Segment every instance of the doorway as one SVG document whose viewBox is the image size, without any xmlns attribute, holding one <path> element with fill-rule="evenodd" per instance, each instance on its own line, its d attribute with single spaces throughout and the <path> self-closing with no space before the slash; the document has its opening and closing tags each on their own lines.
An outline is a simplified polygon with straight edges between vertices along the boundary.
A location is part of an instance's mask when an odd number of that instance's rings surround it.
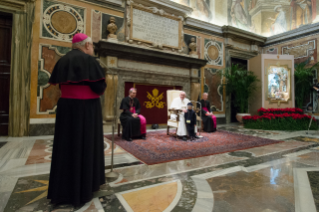
<svg viewBox="0 0 319 212">
<path fill-rule="evenodd" d="M 11 56 L 11 52 L 12 30 L 12 22 L 13 18 L 12 14 L 4 13 L 0 12 L 0 136 L 4 136 L 8 135 L 9 111 L 9 104 L 10 82 Z"/>
<path fill-rule="evenodd" d="M 248 66 L 248 61 L 246 60 L 239 59 L 235 58 L 231 58 L 231 65 L 240 65 L 238 66 L 246 70 L 247 70 Z M 231 122 L 238 122 L 236 118 L 237 111 L 235 110 L 237 110 L 232 101 L 231 108 Z M 231 99 L 234 99 L 235 98 L 233 94 L 231 94 Z"/>
</svg>

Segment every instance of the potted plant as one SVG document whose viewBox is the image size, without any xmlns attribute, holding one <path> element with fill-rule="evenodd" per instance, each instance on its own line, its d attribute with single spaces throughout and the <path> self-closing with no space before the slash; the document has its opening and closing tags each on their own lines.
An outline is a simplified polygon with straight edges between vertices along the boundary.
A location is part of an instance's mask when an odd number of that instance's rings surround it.
<svg viewBox="0 0 319 212">
<path fill-rule="evenodd" d="M 237 119 L 241 124 L 242 122 L 242 117 L 245 116 L 250 115 L 248 112 L 248 101 L 252 96 L 252 94 L 256 91 L 257 87 L 257 82 L 259 81 L 257 77 L 252 71 L 248 71 L 244 69 L 237 65 L 232 65 L 231 67 L 225 68 L 223 72 L 221 73 L 222 75 L 225 79 L 225 83 L 226 91 L 227 95 L 233 94 L 235 98 L 232 99 L 232 102 L 237 110 L 236 120 Z"/>
<path fill-rule="evenodd" d="M 319 63 L 317 63 L 310 67 L 309 62 L 310 58 L 304 62 L 297 64 L 295 64 L 294 79 L 295 77 L 295 103 L 296 107 L 300 108 L 301 110 L 304 105 L 306 98 L 309 98 L 309 94 L 311 94 L 313 89 L 312 89 L 314 73 L 313 70 L 319 67 Z"/>
</svg>

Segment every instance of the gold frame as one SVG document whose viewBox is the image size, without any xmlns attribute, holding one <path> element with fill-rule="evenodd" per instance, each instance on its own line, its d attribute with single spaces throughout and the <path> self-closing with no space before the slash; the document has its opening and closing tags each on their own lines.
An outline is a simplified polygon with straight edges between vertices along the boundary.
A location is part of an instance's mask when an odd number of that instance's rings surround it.
<svg viewBox="0 0 319 212">
<path fill-rule="evenodd" d="M 132 40 L 146 43 L 153 44 L 153 42 L 136 38 L 133 37 L 133 8 L 138 9 L 143 11 L 148 12 L 152 14 L 171 19 L 179 22 L 179 26 L 178 47 L 174 46 L 164 45 L 163 43 L 163 47 L 166 47 L 174 49 L 181 49 L 182 44 L 181 40 L 182 32 L 182 19 L 181 21 L 178 17 L 166 14 L 162 15 L 155 13 L 152 12 L 152 10 L 136 4 L 131 4 L 130 11 L 130 30 L 130 40 Z"/>
<path fill-rule="evenodd" d="M 267 69 L 267 71 L 265 75 L 267 78 L 266 96 L 267 100 L 268 98 L 269 103 L 279 103 L 277 104 L 284 103 L 288 103 L 291 99 L 291 69 L 287 66 L 289 65 L 269 65 Z M 271 99 L 269 96 L 268 85 L 269 87 L 269 80 L 268 75 L 269 77 L 269 72 L 272 67 L 280 68 L 284 68 L 288 71 L 287 82 L 287 90 L 289 93 L 288 99 L 287 100 Z"/>
</svg>

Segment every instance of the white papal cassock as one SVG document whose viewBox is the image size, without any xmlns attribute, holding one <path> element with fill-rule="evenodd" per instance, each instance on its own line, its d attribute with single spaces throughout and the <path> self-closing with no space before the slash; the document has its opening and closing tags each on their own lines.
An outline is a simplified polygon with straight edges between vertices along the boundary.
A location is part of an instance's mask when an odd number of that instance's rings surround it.
<svg viewBox="0 0 319 212">
<path fill-rule="evenodd" d="M 191 101 L 185 97 L 182 101 L 180 97 L 178 97 L 174 99 L 171 104 L 170 109 L 179 109 L 177 110 L 187 109 L 187 104 Z M 187 135 L 186 122 L 185 124 L 184 112 L 181 112 L 179 115 L 179 124 L 177 134 L 179 136 L 185 136 Z M 177 115 L 175 114 L 171 114 L 171 117 L 169 117 L 173 120 L 176 120 Z M 195 127 L 195 133 L 197 133 L 197 127 Z"/>
</svg>

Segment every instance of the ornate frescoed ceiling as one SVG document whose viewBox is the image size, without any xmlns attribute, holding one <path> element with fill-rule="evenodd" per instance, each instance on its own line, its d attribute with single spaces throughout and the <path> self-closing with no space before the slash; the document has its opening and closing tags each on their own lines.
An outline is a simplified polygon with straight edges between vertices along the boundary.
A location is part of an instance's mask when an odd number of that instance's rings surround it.
<svg viewBox="0 0 319 212">
<path fill-rule="evenodd" d="M 289 31 L 298 28 L 302 26 L 319 22 L 319 0 L 171 0 L 192 8 L 193 10 L 191 17 L 214 24 L 222 26 L 225 25 L 229 25 L 267 37 Z"/>
</svg>

